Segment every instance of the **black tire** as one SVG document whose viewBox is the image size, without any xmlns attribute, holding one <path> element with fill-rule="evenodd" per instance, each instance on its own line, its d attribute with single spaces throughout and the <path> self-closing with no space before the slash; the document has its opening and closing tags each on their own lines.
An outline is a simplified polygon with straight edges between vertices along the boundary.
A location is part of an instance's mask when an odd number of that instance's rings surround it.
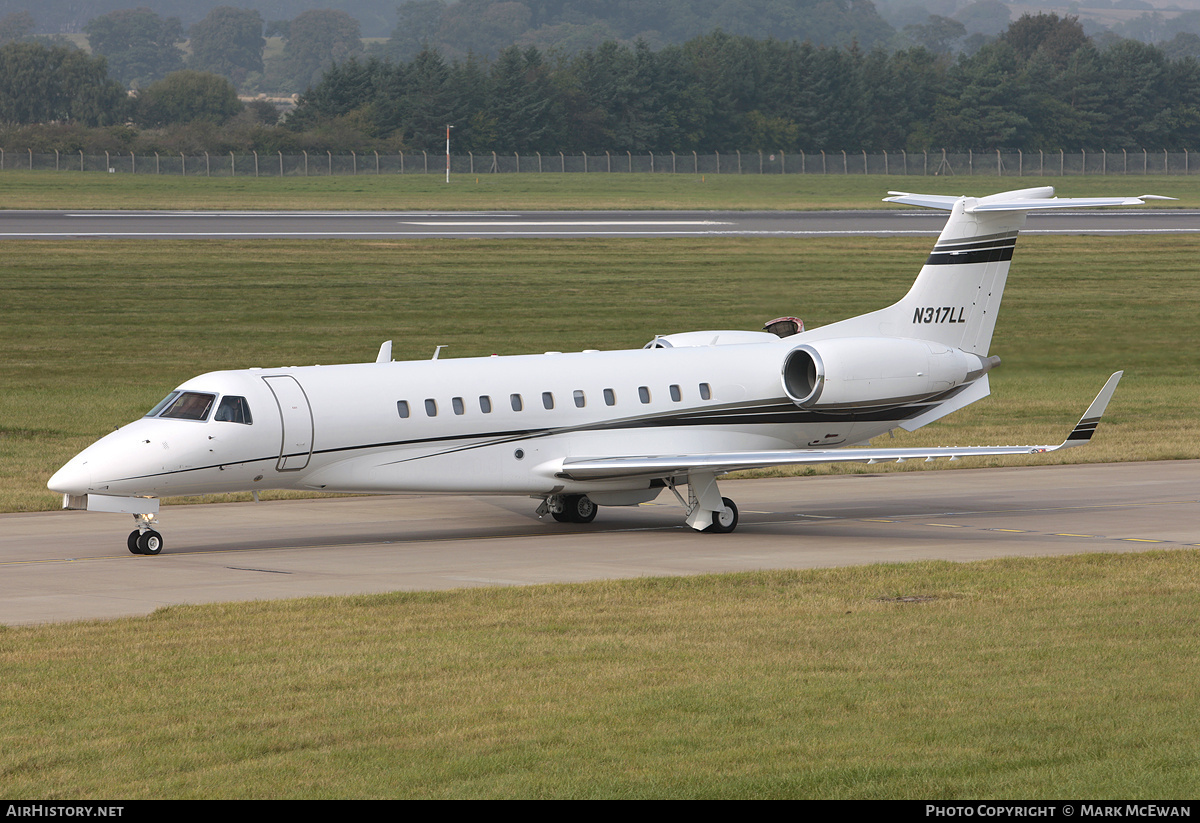
<svg viewBox="0 0 1200 823">
<path fill-rule="evenodd" d="M 570 514 L 564 507 L 564 510 L 559 512 L 551 512 L 552 516 L 554 520 L 561 523 L 566 522 L 572 522 Z"/>
<path fill-rule="evenodd" d="M 140 553 L 146 555 L 157 555 L 161 553 L 163 549 L 163 540 L 161 534 L 153 530 L 147 530 L 138 537 L 137 544 Z"/>
<path fill-rule="evenodd" d="M 712 525 L 703 530 L 707 533 L 729 533 L 735 530 L 739 521 L 739 513 L 736 505 L 730 498 L 722 498 L 725 509 L 720 512 L 714 512 Z"/>
<path fill-rule="evenodd" d="M 140 531 L 136 529 L 130 533 L 127 540 L 127 545 L 128 549 L 132 554 L 139 555 L 142 553 L 138 546 L 138 540 L 140 536 Z"/>
<path fill-rule="evenodd" d="M 585 495 L 573 496 L 568 502 L 568 508 L 571 515 L 572 522 L 581 523 L 591 523 L 595 518 L 599 508 Z"/>
</svg>

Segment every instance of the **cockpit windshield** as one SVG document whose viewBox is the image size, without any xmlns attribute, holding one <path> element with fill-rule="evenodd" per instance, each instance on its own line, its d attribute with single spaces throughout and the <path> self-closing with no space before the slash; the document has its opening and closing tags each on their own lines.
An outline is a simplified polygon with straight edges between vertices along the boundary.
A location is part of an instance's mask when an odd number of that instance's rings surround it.
<svg viewBox="0 0 1200 823">
<path fill-rule="evenodd" d="M 172 393 L 147 416 L 156 416 L 164 418 L 202 421 L 207 419 L 216 398 L 215 394 L 185 391 Z M 161 408 L 157 416 L 154 412 Z"/>
</svg>

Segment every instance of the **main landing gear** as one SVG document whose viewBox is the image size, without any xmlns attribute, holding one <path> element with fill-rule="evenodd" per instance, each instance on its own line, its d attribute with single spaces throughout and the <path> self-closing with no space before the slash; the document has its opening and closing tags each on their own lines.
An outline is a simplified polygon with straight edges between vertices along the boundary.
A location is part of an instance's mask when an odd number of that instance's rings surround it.
<svg viewBox="0 0 1200 823">
<path fill-rule="evenodd" d="M 716 474 L 712 472 L 694 472 L 683 477 L 667 478 L 664 483 L 686 510 L 685 524 L 698 531 L 717 534 L 734 532 L 739 522 L 738 506 L 730 498 L 721 496 L 716 481 Z M 539 518 L 549 514 L 558 522 L 569 523 L 588 523 L 595 519 L 598 507 L 587 495 L 568 495 L 552 494 L 545 498 L 536 511 Z M 688 498 L 684 499 L 677 487 L 685 482 L 688 489 Z"/>
<path fill-rule="evenodd" d="M 150 527 L 157 524 L 157 520 L 152 515 L 134 514 L 138 528 L 131 532 L 127 539 L 127 548 L 132 554 L 151 555 L 157 555 L 161 553 L 165 544 L 161 534 Z"/>
<path fill-rule="evenodd" d="M 585 495 L 552 495 L 545 499 L 537 511 L 539 517 L 549 513 L 558 522 L 583 523 L 591 523 L 595 518 L 599 507 Z"/>
</svg>

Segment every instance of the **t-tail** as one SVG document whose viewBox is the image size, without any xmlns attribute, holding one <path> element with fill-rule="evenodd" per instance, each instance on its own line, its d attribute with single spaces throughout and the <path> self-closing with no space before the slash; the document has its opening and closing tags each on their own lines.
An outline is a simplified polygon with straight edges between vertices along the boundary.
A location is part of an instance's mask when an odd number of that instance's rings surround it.
<svg viewBox="0 0 1200 823">
<path fill-rule="evenodd" d="M 858 334 L 932 341 L 984 357 L 988 354 L 1018 233 L 1024 226 L 1028 212 L 1036 210 L 1131 205 L 1143 205 L 1149 199 L 1174 199 L 1151 195 L 1133 197 L 1055 198 L 1053 186 L 1003 192 L 980 198 L 890 192 L 885 202 L 948 210 L 951 214 L 935 245 L 909 292 L 898 302 L 885 309 L 835 324 L 839 334 Z"/>
</svg>

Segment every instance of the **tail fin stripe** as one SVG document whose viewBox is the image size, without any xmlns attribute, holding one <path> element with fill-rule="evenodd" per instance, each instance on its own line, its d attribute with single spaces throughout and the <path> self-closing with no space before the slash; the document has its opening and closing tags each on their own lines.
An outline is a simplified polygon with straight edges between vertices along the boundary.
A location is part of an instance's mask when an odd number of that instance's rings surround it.
<svg viewBox="0 0 1200 823">
<path fill-rule="evenodd" d="M 1015 247 L 1014 243 L 990 248 L 960 251 L 936 251 L 927 258 L 926 265 L 961 265 L 975 263 L 990 263 L 1011 261 Z"/>
</svg>

